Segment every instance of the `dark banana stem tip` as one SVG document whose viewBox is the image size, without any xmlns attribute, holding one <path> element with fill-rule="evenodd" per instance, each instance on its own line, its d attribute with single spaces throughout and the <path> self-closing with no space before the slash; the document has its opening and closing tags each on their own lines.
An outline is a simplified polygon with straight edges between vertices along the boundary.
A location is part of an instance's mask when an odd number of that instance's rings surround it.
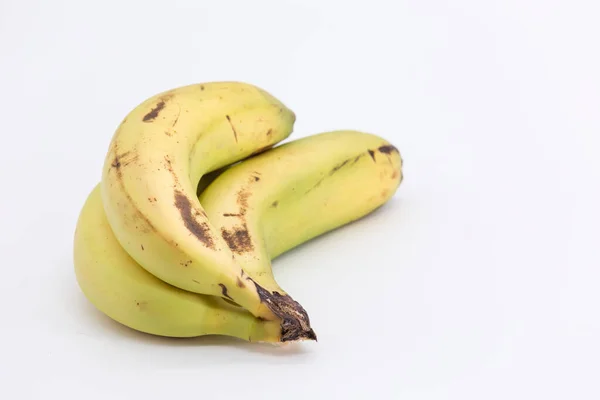
<svg viewBox="0 0 600 400">
<path fill-rule="evenodd" d="M 265 289 L 254 281 L 256 288 L 261 302 L 265 303 L 270 310 L 278 317 L 282 320 L 281 327 L 281 342 L 305 340 L 318 340 L 314 331 L 310 326 L 310 321 L 307 313 L 300 304 L 287 295 L 283 295 L 276 291 L 272 293 Z"/>
</svg>

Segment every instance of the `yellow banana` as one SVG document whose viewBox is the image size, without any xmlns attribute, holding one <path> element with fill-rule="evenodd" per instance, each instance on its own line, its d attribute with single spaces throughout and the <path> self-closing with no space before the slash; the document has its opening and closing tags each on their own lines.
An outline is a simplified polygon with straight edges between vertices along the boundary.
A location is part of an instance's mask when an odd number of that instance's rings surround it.
<svg viewBox="0 0 600 400">
<path fill-rule="evenodd" d="M 396 147 L 378 136 L 354 131 L 335 131 L 311 136 L 284 144 L 235 165 L 216 178 L 200 195 L 200 200 L 212 224 L 220 229 L 221 234 L 246 272 L 263 287 L 276 295 L 285 294 L 272 276 L 270 261 L 284 252 L 312 238 L 362 217 L 383 204 L 394 194 L 402 179 L 402 160 Z"/>
<path fill-rule="evenodd" d="M 196 195 L 196 187 L 202 175 L 261 151 L 284 139 L 291 133 L 295 119 L 294 114 L 275 98 L 257 87 L 236 82 L 219 82 L 187 86 L 159 94 L 145 101 L 128 114 L 113 136 L 103 169 L 101 192 L 107 219 L 119 243 L 142 267 L 165 282 L 191 292 L 219 296 L 234 301 L 258 317 L 281 322 L 283 340 L 316 339 L 304 309 L 290 297 L 274 294 L 257 283 L 244 271 L 218 230 L 210 222 Z"/>
<path fill-rule="evenodd" d="M 274 342 L 281 342 L 281 330 L 279 322 L 260 320 L 242 308 L 228 304 L 226 300 L 217 297 L 192 293 L 167 284 L 148 272 L 132 259 L 117 241 L 109 224 L 103 209 L 99 185 L 89 195 L 79 216 L 74 239 L 74 263 L 77 280 L 86 297 L 101 311 L 113 319 L 136 330 L 157 335 L 175 337 L 188 337 L 212 334 L 228 335 L 251 341 Z"/>
<path fill-rule="evenodd" d="M 199 197 L 211 221 L 220 231 L 238 260 L 253 279 L 276 296 L 286 294 L 273 279 L 270 261 L 284 252 L 318 235 L 360 218 L 384 203 L 394 194 L 402 179 L 402 161 L 396 148 L 386 141 L 374 135 L 352 131 L 338 131 L 316 135 L 288 143 L 246 160 L 219 175 L 215 173 L 205 176 L 202 183 L 206 188 Z M 188 292 L 165 283 L 148 272 L 132 259 L 117 241 L 104 213 L 99 186 L 89 196 L 81 212 L 75 234 L 74 257 L 77 280 L 87 298 L 100 310 L 113 319 L 134 329 L 163 336 L 183 337 L 217 334 L 233 336 L 252 341 L 275 342 L 287 341 L 279 322 L 254 318 L 250 313 L 220 298 Z"/>
</svg>

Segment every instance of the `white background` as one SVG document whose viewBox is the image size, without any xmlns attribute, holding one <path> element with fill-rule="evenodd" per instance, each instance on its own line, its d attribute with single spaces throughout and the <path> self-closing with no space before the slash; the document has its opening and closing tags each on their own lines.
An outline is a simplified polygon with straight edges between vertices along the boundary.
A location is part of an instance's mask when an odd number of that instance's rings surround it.
<svg viewBox="0 0 600 400">
<path fill-rule="evenodd" d="M 106 2 L 1 0 L 0 5 L 1 226 L 0 335 L 0 398 L 89 399 L 253 398 L 514 399 L 600 399 L 600 258 L 597 246 L 600 233 L 599 149 L 600 71 L 600 7 L 596 1 L 459 0 L 367 1 L 359 6 L 340 1 L 172 1 Z M 89 304 L 76 284 L 72 262 L 72 237 L 78 213 L 89 191 L 99 180 L 103 158 L 114 129 L 128 111 L 146 97 L 177 86 L 213 80 L 241 80 L 261 86 L 285 102 L 299 116 L 292 139 L 331 129 L 350 128 L 375 132 L 396 144 L 405 159 L 405 181 L 390 203 L 370 217 L 298 248 L 275 261 L 276 278 L 309 312 L 320 342 L 277 348 L 217 337 L 173 341 L 139 334 L 110 321 Z"/>
</svg>

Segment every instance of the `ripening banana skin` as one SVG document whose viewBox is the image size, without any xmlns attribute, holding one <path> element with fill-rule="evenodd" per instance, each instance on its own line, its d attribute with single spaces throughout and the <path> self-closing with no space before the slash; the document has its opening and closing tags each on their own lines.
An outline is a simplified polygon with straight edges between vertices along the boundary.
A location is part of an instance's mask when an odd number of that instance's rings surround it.
<svg viewBox="0 0 600 400">
<path fill-rule="evenodd" d="M 128 114 L 113 136 L 104 165 L 101 186 L 102 199 L 108 221 L 118 241 L 128 254 L 145 269 L 165 282 L 191 292 L 224 297 L 240 305 L 257 317 L 280 322 L 284 340 L 316 339 L 306 312 L 300 305 L 288 296 L 275 295 L 255 282 L 244 270 L 218 229 L 211 222 L 196 195 L 197 184 L 203 175 L 263 150 L 286 138 L 292 131 L 296 115 L 273 96 L 254 86 L 235 82 L 215 82 L 181 87 L 149 98 Z"/>
<path fill-rule="evenodd" d="M 74 264 L 77 281 L 85 295 L 95 307 L 111 318 L 133 329 L 152 334 L 171 337 L 191 337 L 211 334 L 226 335 L 257 342 L 281 342 L 281 325 L 276 321 L 261 321 L 242 308 L 229 304 L 222 298 L 198 294 L 186 291 L 165 283 L 148 272 L 132 259 L 115 238 L 104 212 L 99 185 L 89 195 L 80 213 L 76 228 L 74 242 Z"/>
<path fill-rule="evenodd" d="M 285 295 L 274 279 L 271 268 L 271 259 L 312 238 L 362 217 L 383 204 L 392 197 L 402 180 L 402 160 L 397 149 L 387 141 L 375 135 L 353 131 L 334 131 L 293 141 L 248 159 L 203 181 L 205 188 L 199 197 L 212 223 L 219 228 L 229 247 L 253 279 L 276 296 Z M 213 334 L 229 335 L 251 341 L 270 342 L 287 341 L 279 322 L 255 318 L 248 312 L 217 297 L 192 293 L 167 284 L 149 273 L 131 258 L 116 239 L 105 215 L 98 186 L 89 196 L 80 214 L 75 234 L 74 257 L 77 280 L 87 298 L 101 311 L 118 322 L 137 330 L 162 336 L 185 337 Z"/>
<path fill-rule="evenodd" d="M 284 144 L 246 160 L 230 168 L 216 178 L 200 195 L 200 201 L 213 225 L 218 227 L 238 261 L 252 278 L 273 294 L 286 294 L 276 282 L 271 271 L 271 260 L 283 253 L 310 239 L 365 216 L 388 201 L 396 191 L 403 178 L 402 159 L 397 148 L 382 138 L 372 134 L 347 130 L 318 134 Z"/>
</svg>

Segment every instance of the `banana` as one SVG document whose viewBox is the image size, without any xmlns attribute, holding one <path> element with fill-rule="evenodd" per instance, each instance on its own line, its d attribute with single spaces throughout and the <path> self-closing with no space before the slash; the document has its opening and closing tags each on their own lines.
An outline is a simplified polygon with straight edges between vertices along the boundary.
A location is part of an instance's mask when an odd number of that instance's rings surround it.
<svg viewBox="0 0 600 400">
<path fill-rule="evenodd" d="M 262 287 L 245 272 L 219 231 L 210 221 L 196 195 L 196 186 L 203 175 L 268 148 L 290 135 L 296 116 L 273 96 L 254 86 L 235 82 L 216 82 L 182 87 L 156 95 L 143 102 L 127 115 L 113 136 L 104 164 L 101 185 L 101 196 L 108 221 L 119 243 L 134 260 L 155 276 L 172 285 L 191 292 L 222 297 L 237 303 L 259 318 L 280 322 L 284 340 L 316 339 L 307 314 L 301 305 L 286 295 L 275 294 Z"/>
<path fill-rule="evenodd" d="M 115 238 L 104 211 L 99 185 L 89 195 L 80 213 L 75 232 L 74 245 L 74 262 L 76 277 L 83 292 L 95 307 L 111 318 L 129 327 L 140 331 L 157 335 L 173 337 L 190 337 L 212 334 L 227 335 L 250 341 L 265 342 L 281 342 L 280 324 L 276 321 L 266 321 L 255 318 L 246 310 L 229 304 L 222 298 L 192 293 L 167 284 L 148 272 L 132 259 Z"/>
<path fill-rule="evenodd" d="M 334 131 L 311 136 L 284 144 L 248 159 L 228 169 L 216 178 L 200 195 L 199 199 L 213 225 L 219 228 L 235 257 L 252 279 L 277 296 L 286 294 L 275 281 L 271 269 L 271 259 L 312 238 L 362 217 L 379 207 L 392 197 L 403 179 L 402 159 L 396 147 L 376 135 L 354 131 Z"/>
<path fill-rule="evenodd" d="M 200 195 L 200 201 L 213 225 L 219 228 L 228 245 L 253 280 L 277 296 L 286 295 L 272 276 L 271 259 L 312 238 L 364 216 L 384 203 L 393 195 L 402 180 L 402 160 L 396 148 L 388 142 L 374 135 L 353 131 L 337 131 L 312 136 L 288 143 L 246 160 L 226 170 L 205 175 L 201 184 L 206 188 Z M 163 336 L 183 337 L 217 334 L 233 336 L 251 341 L 282 342 L 287 340 L 285 331 L 278 322 L 254 318 L 250 313 L 221 298 L 188 292 L 161 281 L 136 263 L 119 244 L 107 220 L 98 185 L 89 196 L 80 214 L 75 234 L 74 253 L 76 277 L 86 297 L 101 311 L 113 319 L 136 330 Z"/>
</svg>

